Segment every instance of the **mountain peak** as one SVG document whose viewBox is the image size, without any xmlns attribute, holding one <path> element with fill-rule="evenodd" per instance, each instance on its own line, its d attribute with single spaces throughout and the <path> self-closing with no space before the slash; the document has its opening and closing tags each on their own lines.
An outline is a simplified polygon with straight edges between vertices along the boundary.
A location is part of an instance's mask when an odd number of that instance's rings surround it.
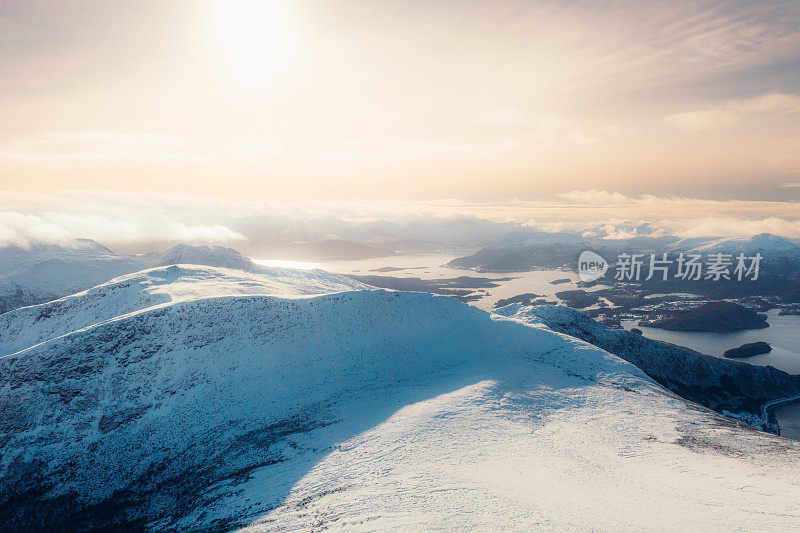
<svg viewBox="0 0 800 533">
<path fill-rule="evenodd" d="M 75 248 L 83 250 L 87 250 L 111 254 L 115 253 L 111 249 L 91 239 L 85 238 L 79 238 L 75 240 L 76 244 Z"/>
<path fill-rule="evenodd" d="M 155 266 L 174 264 L 189 264 L 204 265 L 249 270 L 255 268 L 255 264 L 235 250 L 222 246 L 196 245 L 180 243 L 161 251 L 153 252 L 141 256 L 146 263 Z"/>
</svg>

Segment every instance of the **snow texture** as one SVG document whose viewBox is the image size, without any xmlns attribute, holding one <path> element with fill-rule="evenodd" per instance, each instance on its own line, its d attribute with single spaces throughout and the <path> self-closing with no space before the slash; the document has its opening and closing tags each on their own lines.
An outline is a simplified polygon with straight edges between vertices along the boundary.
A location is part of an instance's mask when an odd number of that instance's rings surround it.
<svg viewBox="0 0 800 533">
<path fill-rule="evenodd" d="M 0 530 L 109 528 L 198 529 L 264 531 L 342 529 L 350 531 L 399 530 L 513 530 L 660 531 L 752 529 L 786 531 L 800 523 L 800 444 L 750 429 L 671 394 L 632 365 L 592 345 L 518 318 L 493 315 L 449 298 L 425 294 L 347 289 L 341 278 L 318 273 L 245 273 L 217 268 L 180 266 L 141 272 L 60 301 L 4 315 L 4 351 L 15 353 L 0 360 Z M 301 297 L 315 291 L 331 294 Z"/>
</svg>

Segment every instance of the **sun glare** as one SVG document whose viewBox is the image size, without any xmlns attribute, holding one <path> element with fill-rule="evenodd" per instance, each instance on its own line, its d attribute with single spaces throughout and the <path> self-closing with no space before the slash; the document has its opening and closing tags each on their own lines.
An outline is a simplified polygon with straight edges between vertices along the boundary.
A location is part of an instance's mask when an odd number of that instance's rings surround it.
<svg viewBox="0 0 800 533">
<path fill-rule="evenodd" d="M 266 0 L 225 0 L 217 3 L 218 8 L 215 18 L 223 51 L 230 63 L 238 67 L 255 71 L 268 69 L 286 59 L 289 38 L 288 21 L 284 7 L 277 2 Z"/>
</svg>

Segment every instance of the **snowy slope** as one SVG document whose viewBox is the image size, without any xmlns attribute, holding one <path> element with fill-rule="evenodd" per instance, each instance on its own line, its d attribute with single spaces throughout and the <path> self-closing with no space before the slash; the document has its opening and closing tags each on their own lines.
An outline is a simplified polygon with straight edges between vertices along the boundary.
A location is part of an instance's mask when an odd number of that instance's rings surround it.
<svg viewBox="0 0 800 533">
<path fill-rule="evenodd" d="M 756 253 L 761 253 L 765 257 L 789 256 L 795 258 L 800 257 L 800 247 L 793 243 L 781 237 L 766 233 L 762 233 L 749 238 L 733 238 L 717 240 L 695 247 L 690 251 L 698 253 L 720 253 L 735 254 L 743 252 L 748 255 L 753 255 Z"/>
<path fill-rule="evenodd" d="M 32 244 L 28 247 L 12 246 L 0 247 L 0 313 L 22 306 L 58 298 L 97 285 L 117 276 L 140 270 L 147 266 L 136 257 L 120 255 L 93 241 L 82 239 L 76 242 L 70 247 L 48 244 Z"/>
<path fill-rule="evenodd" d="M 539 326 L 490 314 L 448 298 L 416 293 L 352 291 L 307 298 L 284 298 L 248 293 L 254 280 L 224 270 L 173 271 L 174 276 L 142 274 L 164 280 L 105 286 L 105 301 L 157 303 L 59 337 L 0 360 L 0 529 L 145 527 L 151 530 L 244 527 L 254 531 L 295 529 L 402 530 L 572 529 L 610 531 L 754 528 L 784 530 L 800 521 L 799 481 L 800 445 L 745 428 L 666 392 L 633 366 L 593 346 Z M 67 331 L 103 304 L 87 304 L 91 290 L 40 321 L 57 321 L 51 332 Z"/>
<path fill-rule="evenodd" d="M 22 308 L 0 315 L 0 356 L 11 354 L 47 340 L 147 309 L 195 299 L 229 296 L 253 295 L 278 296 L 287 298 L 331 293 L 369 288 L 368 286 L 347 277 L 316 270 L 302 270 L 258 266 L 255 272 L 195 265 L 173 265 L 145 270 L 119 277 L 86 291 L 46 303 Z"/>
</svg>

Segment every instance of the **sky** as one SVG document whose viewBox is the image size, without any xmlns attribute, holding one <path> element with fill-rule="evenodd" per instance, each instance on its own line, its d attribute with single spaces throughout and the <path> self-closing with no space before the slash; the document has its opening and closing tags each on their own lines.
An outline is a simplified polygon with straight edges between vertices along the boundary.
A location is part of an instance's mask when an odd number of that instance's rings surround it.
<svg viewBox="0 0 800 533">
<path fill-rule="evenodd" d="M 228 202 L 315 206 L 324 212 L 345 201 L 384 206 L 408 203 L 402 212 L 446 205 L 500 219 L 517 212 L 520 222 L 543 219 L 543 205 L 571 205 L 570 193 L 603 205 L 621 219 L 644 198 L 658 198 L 664 210 L 684 201 L 702 207 L 699 217 L 778 218 L 792 223 L 800 213 L 800 2 L 597 2 L 497 0 L 336 0 L 0 1 L 0 208 L 26 215 L 48 209 L 44 198 L 73 197 L 83 191 L 151 194 L 147 198 L 221 198 Z"/>
</svg>

